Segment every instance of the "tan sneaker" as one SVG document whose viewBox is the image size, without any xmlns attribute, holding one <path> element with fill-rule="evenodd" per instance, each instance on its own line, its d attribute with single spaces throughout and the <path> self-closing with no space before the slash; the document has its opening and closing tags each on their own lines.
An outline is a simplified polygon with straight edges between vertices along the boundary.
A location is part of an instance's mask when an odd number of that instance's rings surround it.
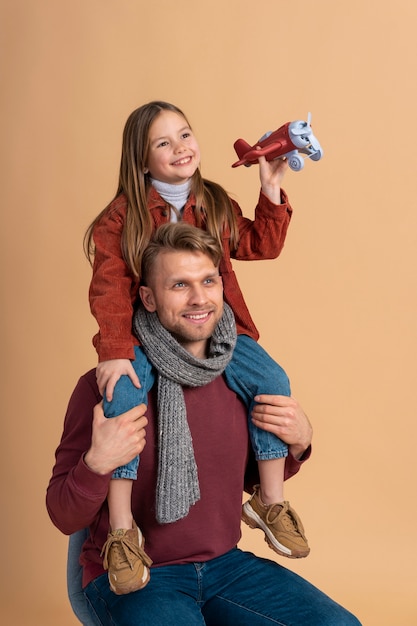
<svg viewBox="0 0 417 626">
<path fill-rule="evenodd" d="M 259 528 L 263 530 L 265 534 L 265 540 L 274 551 L 283 556 L 290 558 L 300 558 L 308 556 L 310 551 L 302 523 L 295 511 L 292 509 L 287 501 L 270 505 L 263 504 L 259 496 L 259 485 L 255 485 L 255 490 L 249 501 L 244 504 L 242 508 L 242 520 L 252 528 Z"/>
<path fill-rule="evenodd" d="M 120 529 L 110 532 L 100 555 L 104 554 L 103 563 L 104 568 L 108 570 L 108 577 L 111 589 L 115 594 L 120 595 L 126 594 L 143 588 L 148 582 L 150 578 L 150 573 L 149 568 L 152 562 L 143 549 L 144 543 L 143 535 L 137 525 L 133 521 L 133 528 L 128 530 Z"/>
</svg>

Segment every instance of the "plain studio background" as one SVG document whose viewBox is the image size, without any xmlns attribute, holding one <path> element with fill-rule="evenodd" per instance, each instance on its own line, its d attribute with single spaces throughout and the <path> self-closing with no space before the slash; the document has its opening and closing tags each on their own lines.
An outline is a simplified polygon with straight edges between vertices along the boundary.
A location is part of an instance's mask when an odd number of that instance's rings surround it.
<svg viewBox="0 0 417 626">
<path fill-rule="evenodd" d="M 326 155 L 319 163 L 308 161 L 301 173 L 288 172 L 284 183 L 295 211 L 284 251 L 277 261 L 234 264 L 247 302 L 261 333 L 261 343 L 288 370 L 294 392 L 315 426 L 314 455 L 300 475 L 287 484 L 287 494 L 305 523 L 312 551 L 308 559 L 297 562 L 281 560 L 356 613 L 366 626 L 416 625 L 416 470 L 414 457 L 416 434 L 416 175 L 415 140 L 417 45 L 415 34 L 417 10 L 414 0 L 392 2 L 312 0 L 285 2 L 279 0 L 145 1 L 137 0 L 0 0 L 2 87 L 1 113 L 2 307 L 2 547 L 1 622 L 13 626 L 76 625 L 65 596 L 66 539 L 50 523 L 43 501 L 69 396 L 79 376 L 97 362 L 90 340 L 96 328 L 86 300 L 91 271 L 81 249 L 85 227 L 110 200 L 116 188 L 123 126 L 132 109 L 156 97 L 174 102 L 188 114 L 200 142 L 203 174 L 223 184 L 238 200 L 247 216 L 252 216 L 258 193 L 258 167 L 233 169 L 233 142 L 240 136 L 253 143 L 266 131 L 312 112 L 312 125 Z M 242 546 L 274 559 L 260 532 L 243 529 Z"/>
</svg>

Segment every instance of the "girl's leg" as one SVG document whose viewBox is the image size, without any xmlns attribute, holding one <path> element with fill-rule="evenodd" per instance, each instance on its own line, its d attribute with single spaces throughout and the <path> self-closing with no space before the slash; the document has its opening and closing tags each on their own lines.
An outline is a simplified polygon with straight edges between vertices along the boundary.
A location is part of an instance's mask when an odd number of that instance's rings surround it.
<svg viewBox="0 0 417 626">
<path fill-rule="evenodd" d="M 284 370 L 276 363 L 258 343 L 248 336 L 239 334 L 232 359 L 225 371 L 225 376 L 228 386 L 240 396 L 248 407 L 249 423 L 249 430 L 252 446 L 257 460 L 264 460 L 281 458 L 288 455 L 288 446 L 273 434 L 255 427 L 251 420 L 251 415 L 254 404 L 254 396 L 261 394 L 281 395 L 290 396 L 290 385 L 288 377 Z"/>
<path fill-rule="evenodd" d="M 149 579 L 149 568 L 151 561 L 143 550 L 144 540 L 140 531 L 134 522 L 131 510 L 131 497 L 133 482 L 136 478 L 139 461 L 139 457 L 135 457 L 131 462 L 115 470 L 110 482 L 107 500 L 109 511 L 109 518 L 110 530 L 103 552 L 105 554 L 104 565 L 108 572 L 108 580 L 114 593 L 120 595 L 141 589 L 146 585 Z M 147 396 L 154 383 L 154 375 L 153 370 L 141 347 L 135 347 L 135 359 L 132 364 L 141 384 L 139 389 L 134 386 L 128 376 L 122 376 L 116 384 L 112 402 L 108 402 L 104 395 L 103 402 L 103 407 L 105 415 L 110 418 L 115 417 L 142 403 L 147 404 Z"/>
<path fill-rule="evenodd" d="M 121 414 L 142 403 L 147 404 L 147 396 L 154 383 L 155 377 L 153 369 L 144 352 L 140 346 L 134 346 L 135 358 L 132 365 L 141 383 L 141 387 L 137 388 L 133 385 L 129 377 L 126 375 L 121 376 L 115 387 L 112 401 L 108 403 L 105 394 L 103 400 L 103 409 L 106 417 L 114 417 Z"/>
<path fill-rule="evenodd" d="M 131 510 L 131 500 L 133 481 L 129 479 L 113 479 L 110 481 L 107 500 L 109 511 L 109 522 L 111 530 L 122 529 L 132 529 L 133 517 Z"/>
<path fill-rule="evenodd" d="M 264 504 L 270 505 L 284 500 L 284 483 L 285 457 L 265 460 L 258 460 L 258 468 L 260 480 L 260 496 Z"/>
<path fill-rule="evenodd" d="M 252 339 L 245 335 L 239 335 L 232 359 L 225 372 L 226 379 L 229 387 L 235 391 L 245 402 L 248 407 L 248 425 L 252 445 L 258 465 L 260 480 L 262 501 L 266 504 L 271 504 L 284 501 L 283 491 L 285 458 L 288 453 L 288 446 L 273 434 L 253 426 L 251 415 L 254 404 L 254 397 L 259 394 L 290 395 L 290 387 L 288 377 L 282 368 L 268 355 L 264 349 Z"/>
<path fill-rule="evenodd" d="M 141 388 L 136 388 L 127 375 L 121 376 L 115 387 L 112 401 L 108 403 L 104 393 L 103 404 L 103 408 L 105 416 L 110 418 L 115 417 L 141 404 L 147 404 L 147 396 L 154 383 L 155 379 L 154 371 L 145 354 L 141 347 L 135 345 L 135 359 L 132 364 L 139 379 L 141 384 Z M 124 478 L 132 480 L 136 479 L 139 458 L 137 457 L 125 466 L 117 468 L 113 474 L 113 478 L 118 479 Z"/>
<path fill-rule="evenodd" d="M 310 551 L 301 521 L 296 513 L 284 499 L 284 478 L 285 458 L 288 454 L 288 446 L 275 435 L 254 426 L 251 419 L 254 397 L 259 394 L 290 395 L 290 384 L 285 372 L 252 338 L 239 334 L 232 359 L 225 371 L 225 375 L 228 386 L 244 400 L 248 407 L 248 426 L 252 445 L 258 465 L 260 482 L 250 500 L 243 505 L 242 518 L 251 528 L 259 528 L 264 531 L 267 542 L 274 551 L 281 555 L 293 558 L 306 557 Z"/>
</svg>

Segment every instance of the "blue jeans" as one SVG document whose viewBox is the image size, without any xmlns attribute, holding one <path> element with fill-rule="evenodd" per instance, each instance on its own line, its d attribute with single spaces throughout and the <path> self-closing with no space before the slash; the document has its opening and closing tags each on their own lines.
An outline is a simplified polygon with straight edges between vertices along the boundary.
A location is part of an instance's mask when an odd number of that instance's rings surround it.
<svg viewBox="0 0 417 626">
<path fill-rule="evenodd" d="M 258 343 L 248 336 L 244 335 L 238 335 L 232 359 L 225 371 L 225 377 L 228 387 L 240 396 L 248 408 L 250 437 L 256 460 L 265 460 L 285 457 L 288 453 L 288 446 L 274 435 L 254 426 L 251 420 L 252 409 L 255 403 L 253 399 L 257 394 L 290 395 L 290 386 L 288 378 L 285 372 L 266 352 Z M 104 397 L 104 412 L 107 417 L 114 417 L 142 403 L 147 404 L 147 395 L 155 380 L 155 373 L 141 347 L 135 347 L 135 359 L 132 363 L 141 383 L 141 389 L 134 387 L 128 375 L 122 376 L 116 384 L 113 401 L 109 403 Z M 139 460 L 138 456 L 128 464 L 115 470 L 112 478 L 123 478 L 136 479 Z"/>
<path fill-rule="evenodd" d="M 289 380 L 285 372 L 267 353 L 256 341 L 246 335 L 238 335 L 232 359 L 225 371 L 225 378 L 228 386 L 242 398 L 248 408 L 249 426 L 249 433 L 256 460 L 266 460 L 288 456 L 288 448 L 286 444 L 273 434 L 265 431 L 254 426 L 251 420 L 252 409 L 255 404 L 254 397 L 259 394 L 283 395 L 290 396 L 290 385 Z"/>
<path fill-rule="evenodd" d="M 122 596 L 115 595 L 109 588 L 108 575 L 104 574 L 90 583 L 84 590 L 90 609 L 99 619 L 103 626 L 271 626 L 275 624 L 281 626 L 360 626 L 360 622 L 350 613 L 304 579 L 275 562 L 260 558 L 235 548 L 225 554 L 204 563 L 194 563 L 153 567 L 150 581 L 144 589 Z"/>
<path fill-rule="evenodd" d="M 147 404 L 148 400 L 148 394 L 155 381 L 155 372 L 141 347 L 135 346 L 135 358 L 132 362 L 133 367 L 140 381 L 141 388 L 136 388 L 128 376 L 122 375 L 116 384 L 113 395 L 113 400 L 108 402 L 104 393 L 103 404 L 103 408 L 105 416 L 110 418 L 115 417 L 141 404 Z M 139 462 L 138 456 L 127 464 L 116 469 L 113 474 L 113 478 L 120 479 L 136 479 Z"/>
</svg>

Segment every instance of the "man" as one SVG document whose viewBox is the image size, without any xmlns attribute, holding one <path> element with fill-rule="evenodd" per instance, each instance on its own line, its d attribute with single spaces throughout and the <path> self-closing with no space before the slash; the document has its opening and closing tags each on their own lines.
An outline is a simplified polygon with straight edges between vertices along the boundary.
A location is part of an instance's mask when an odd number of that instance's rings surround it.
<svg viewBox="0 0 417 626">
<path fill-rule="evenodd" d="M 62 532 L 69 534 L 88 526 L 91 534 L 82 551 L 84 593 L 102 624 L 121 626 L 228 626 L 287 624 L 294 626 L 359 626 L 356 618 L 304 580 L 276 563 L 238 550 L 243 485 L 252 486 L 246 408 L 220 374 L 201 386 L 179 387 L 186 412 L 186 425 L 179 419 L 183 429 L 189 428 L 189 436 L 180 429 L 173 433 L 175 442 L 164 440 L 173 423 L 161 418 L 162 397 L 172 398 L 170 383 L 164 375 L 165 363 L 174 355 L 170 352 L 160 358 L 158 389 L 150 393 L 148 407 L 139 406 L 116 418 L 105 419 L 93 370 L 81 378 L 70 400 L 61 441 L 56 453 L 56 462 L 47 492 L 47 505 L 52 521 Z M 195 362 L 211 365 L 213 343 L 220 347 L 228 326 L 227 309 L 223 304 L 221 277 L 212 250 L 217 244 L 207 233 L 183 223 L 160 228 L 144 256 L 145 285 L 140 288 L 142 328 L 174 338 L 173 350 L 194 367 Z M 133 486 L 132 512 L 146 538 L 146 552 L 153 561 L 150 582 L 141 590 L 121 596 L 111 592 L 100 554 L 106 541 L 109 522 L 106 497 L 113 469 L 130 461 L 140 453 L 140 470 Z M 293 476 L 310 454 L 311 425 L 295 399 L 282 396 L 260 396 L 253 413 L 256 425 L 277 435 L 289 445 L 289 454 L 286 460 L 286 477 Z M 168 523 L 157 522 L 158 511 L 167 516 Z M 184 501 L 187 513 L 177 511 Z"/>
</svg>

